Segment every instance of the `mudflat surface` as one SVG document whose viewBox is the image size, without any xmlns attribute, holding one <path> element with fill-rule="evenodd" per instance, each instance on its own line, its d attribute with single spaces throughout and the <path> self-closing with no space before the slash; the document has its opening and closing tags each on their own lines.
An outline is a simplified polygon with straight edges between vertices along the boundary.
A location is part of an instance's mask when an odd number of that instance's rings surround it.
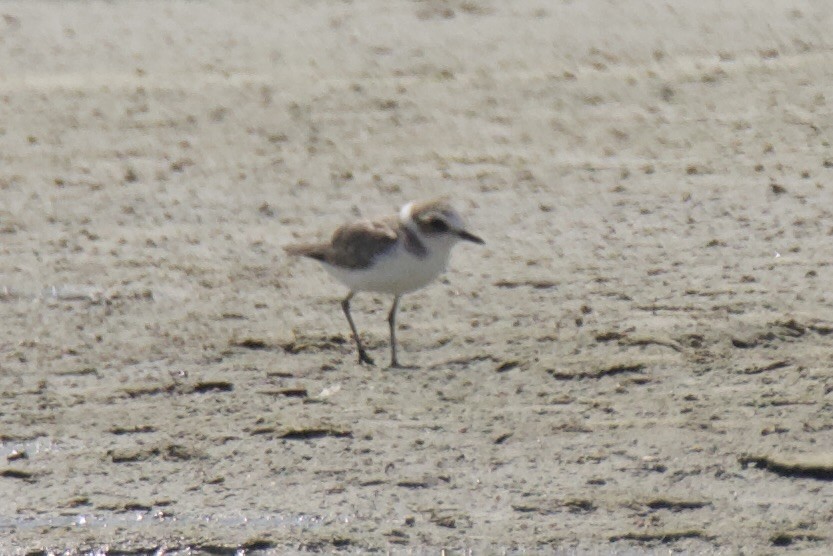
<svg viewBox="0 0 833 556">
<path fill-rule="evenodd" d="M 376 0 L 364 2 L 3 2 L 0 13 L 0 552 L 271 552 L 468 549 L 553 552 L 827 553 L 833 541 L 833 151 L 831 10 L 822 2 L 785 0 L 672 2 L 413 2 Z M 449 194 L 487 245 L 460 245 L 443 280 L 402 300 L 400 357 L 418 370 L 358 367 L 338 301 L 345 293 L 313 262 L 285 258 L 281 245 L 325 236 L 347 218 L 388 214 L 407 200 Z M 387 359 L 387 299 L 364 294 L 354 300 L 354 316 L 377 361 Z"/>
</svg>

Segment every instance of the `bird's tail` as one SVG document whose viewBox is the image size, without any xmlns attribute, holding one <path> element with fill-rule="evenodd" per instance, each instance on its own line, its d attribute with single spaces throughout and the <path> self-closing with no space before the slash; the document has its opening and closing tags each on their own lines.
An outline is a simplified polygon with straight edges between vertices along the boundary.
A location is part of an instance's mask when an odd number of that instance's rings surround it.
<svg viewBox="0 0 833 556">
<path fill-rule="evenodd" d="M 295 256 L 302 256 L 311 258 L 316 260 L 323 261 L 326 259 L 326 245 L 322 244 L 294 244 L 290 245 L 284 246 L 284 250 L 288 255 Z"/>
</svg>

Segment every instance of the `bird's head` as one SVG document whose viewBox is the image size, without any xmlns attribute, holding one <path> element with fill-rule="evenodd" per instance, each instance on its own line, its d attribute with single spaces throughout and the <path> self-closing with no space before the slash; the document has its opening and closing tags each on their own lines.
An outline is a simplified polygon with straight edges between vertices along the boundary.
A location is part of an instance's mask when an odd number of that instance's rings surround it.
<svg viewBox="0 0 833 556">
<path fill-rule="evenodd" d="M 481 244 L 485 243 L 482 239 L 468 231 L 461 216 L 449 203 L 447 198 L 446 197 L 423 202 L 412 202 L 405 205 L 400 212 L 400 217 L 405 224 L 410 226 L 417 231 L 423 239 L 432 244 L 443 245 L 449 248 L 461 240 Z"/>
</svg>

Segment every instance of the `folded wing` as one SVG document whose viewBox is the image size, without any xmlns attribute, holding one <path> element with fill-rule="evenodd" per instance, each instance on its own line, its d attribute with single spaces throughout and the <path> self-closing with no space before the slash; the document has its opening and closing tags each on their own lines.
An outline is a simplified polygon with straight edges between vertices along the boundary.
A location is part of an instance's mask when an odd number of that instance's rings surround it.
<svg viewBox="0 0 833 556">
<path fill-rule="evenodd" d="M 334 232 L 330 243 L 304 244 L 286 246 L 285 250 L 289 254 L 309 257 L 331 265 L 350 269 L 365 268 L 371 266 L 375 257 L 392 248 L 397 242 L 399 234 L 398 227 L 393 219 L 375 221 L 363 220 L 343 225 Z"/>
</svg>

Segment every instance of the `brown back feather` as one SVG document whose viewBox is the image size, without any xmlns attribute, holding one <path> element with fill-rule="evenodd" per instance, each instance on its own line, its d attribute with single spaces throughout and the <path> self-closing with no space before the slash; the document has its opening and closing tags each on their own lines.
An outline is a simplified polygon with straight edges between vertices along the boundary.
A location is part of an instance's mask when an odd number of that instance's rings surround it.
<svg viewBox="0 0 833 556">
<path fill-rule="evenodd" d="M 348 268 L 360 268 L 369 266 L 375 257 L 390 248 L 398 241 L 398 217 L 390 217 L 385 219 L 373 221 L 364 220 L 343 225 L 334 232 L 330 243 L 317 243 L 289 245 L 283 248 L 289 255 L 304 256 L 339 267 Z"/>
<path fill-rule="evenodd" d="M 331 242 L 332 246 L 326 262 L 338 266 L 349 268 L 360 268 L 369 266 L 375 257 L 393 246 L 398 241 L 398 220 L 395 216 L 375 221 L 365 220 L 343 225 L 335 231 Z"/>
</svg>

